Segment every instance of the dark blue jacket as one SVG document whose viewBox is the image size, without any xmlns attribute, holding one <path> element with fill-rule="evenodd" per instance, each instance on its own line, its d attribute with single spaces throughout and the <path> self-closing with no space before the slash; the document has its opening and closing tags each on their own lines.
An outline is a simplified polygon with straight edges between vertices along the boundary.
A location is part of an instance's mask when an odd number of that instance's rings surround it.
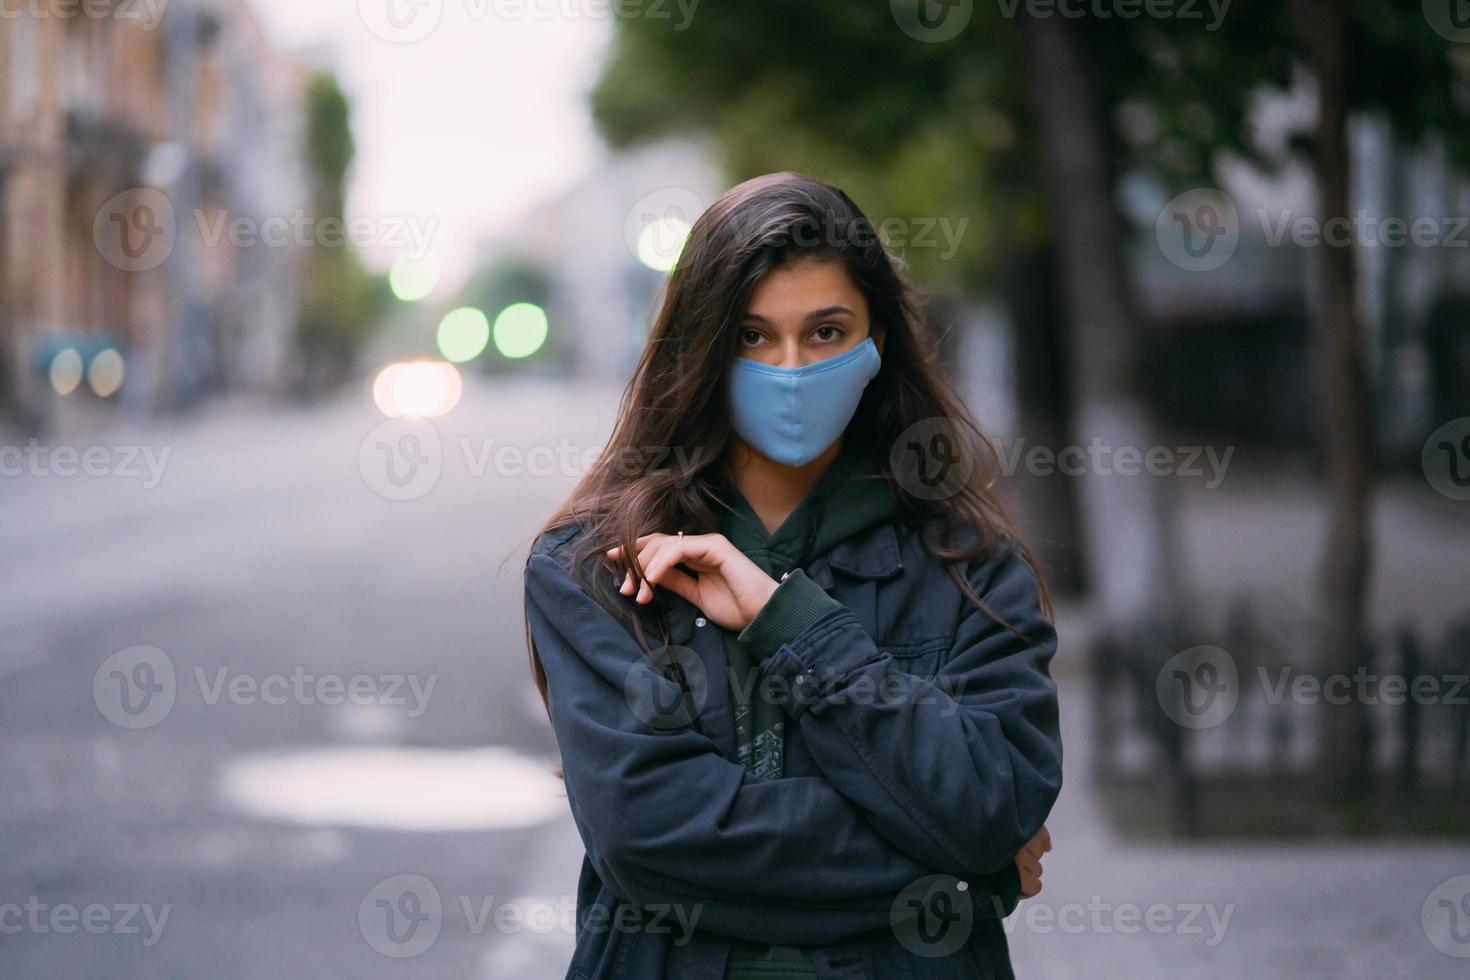
<svg viewBox="0 0 1470 980">
<path fill-rule="evenodd" d="M 1030 569 L 1012 548 L 968 567 L 968 580 L 995 615 L 976 609 L 914 534 L 886 522 L 843 541 L 808 564 L 805 574 L 839 604 L 781 645 L 766 665 L 788 713 L 784 778 L 748 777 L 736 758 L 721 630 L 683 600 L 662 593 L 664 636 L 649 636 L 650 659 L 623 616 L 584 593 L 571 569 L 579 531 L 565 527 L 539 537 L 525 569 L 527 613 L 545 675 L 570 807 L 587 850 L 578 886 L 577 942 L 568 980 L 721 980 L 729 938 L 814 947 L 816 967 L 826 980 L 866 980 L 1010 977 L 1009 954 L 1001 922 L 1020 898 L 1013 856 L 1043 825 L 1063 782 L 1056 688 L 1047 670 L 1057 642 Z M 612 567 L 592 559 L 590 572 L 613 579 Z"/>
</svg>

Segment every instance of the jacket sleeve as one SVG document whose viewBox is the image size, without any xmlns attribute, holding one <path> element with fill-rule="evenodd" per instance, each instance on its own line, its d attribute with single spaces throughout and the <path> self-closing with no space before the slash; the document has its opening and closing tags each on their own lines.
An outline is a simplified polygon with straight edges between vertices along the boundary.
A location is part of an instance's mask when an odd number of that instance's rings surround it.
<svg viewBox="0 0 1470 980">
<path fill-rule="evenodd" d="M 936 873 L 884 838 L 858 807 L 821 778 L 752 779 L 693 726 L 656 728 L 638 717 L 624 691 L 631 670 L 646 669 L 647 657 L 627 630 L 583 591 L 555 557 L 532 552 L 525 571 L 527 614 L 548 685 L 551 720 L 560 751 L 569 804 L 593 864 L 621 897 L 639 906 L 693 905 L 700 928 L 764 943 L 831 943 L 877 928 L 888 928 L 894 896 L 916 880 Z M 973 882 L 981 914 L 1009 913 L 1015 898 L 1000 893 L 999 910 L 986 880 Z M 675 684 L 650 671 L 651 683 Z"/>
<path fill-rule="evenodd" d="M 1027 564 L 1013 548 L 995 562 L 971 565 L 968 579 L 979 595 L 1014 631 L 968 600 L 947 659 L 932 682 L 899 671 L 895 660 L 879 650 L 852 613 L 800 572 L 791 574 L 742 636 L 767 653 L 766 672 L 782 679 L 784 709 L 798 721 L 805 744 L 831 785 L 866 812 L 880 832 L 928 865 L 963 878 L 1002 870 L 1041 827 L 1060 791 L 1062 777 L 1057 692 L 1048 667 L 1056 648 L 1056 631 L 1042 612 L 1037 581 Z"/>
</svg>

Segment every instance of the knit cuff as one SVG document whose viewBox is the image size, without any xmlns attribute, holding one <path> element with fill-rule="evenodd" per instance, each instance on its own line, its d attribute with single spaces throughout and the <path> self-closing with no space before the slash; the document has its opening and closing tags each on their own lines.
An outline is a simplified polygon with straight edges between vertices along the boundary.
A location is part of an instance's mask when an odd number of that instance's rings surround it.
<svg viewBox="0 0 1470 980">
<path fill-rule="evenodd" d="M 790 641 L 831 613 L 843 609 L 842 605 L 832 598 L 799 568 L 787 575 L 752 621 L 738 637 L 741 642 L 749 644 L 758 658 L 762 660 L 778 651 L 781 646 Z"/>
</svg>

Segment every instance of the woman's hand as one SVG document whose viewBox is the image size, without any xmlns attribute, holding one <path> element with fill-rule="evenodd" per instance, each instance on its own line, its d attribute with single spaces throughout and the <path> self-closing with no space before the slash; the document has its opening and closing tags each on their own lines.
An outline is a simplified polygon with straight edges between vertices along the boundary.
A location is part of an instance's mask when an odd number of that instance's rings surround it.
<svg viewBox="0 0 1470 980">
<path fill-rule="evenodd" d="M 778 584 L 720 534 L 686 535 L 682 536 L 654 533 L 637 538 L 637 565 L 643 571 L 643 581 L 636 586 L 631 572 L 627 573 L 619 591 L 643 605 L 652 600 L 654 584 L 667 588 L 699 608 L 704 615 L 722 627 L 738 631 L 745 628 L 765 604 Z M 622 559 L 622 548 L 616 547 L 606 551 L 611 560 Z M 685 572 L 680 564 L 694 573 Z"/>
<path fill-rule="evenodd" d="M 1020 874 L 1021 893 L 1024 898 L 1033 897 L 1042 890 L 1041 880 L 1042 870 L 1041 859 L 1043 855 L 1053 849 L 1049 832 L 1044 825 L 1039 832 L 1025 846 L 1017 855 L 1015 861 Z"/>
</svg>

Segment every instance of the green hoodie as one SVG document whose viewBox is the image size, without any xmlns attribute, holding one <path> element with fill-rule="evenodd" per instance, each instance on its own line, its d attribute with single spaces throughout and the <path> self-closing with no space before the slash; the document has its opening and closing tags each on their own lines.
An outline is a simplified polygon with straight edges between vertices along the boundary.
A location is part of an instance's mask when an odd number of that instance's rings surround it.
<svg viewBox="0 0 1470 980">
<path fill-rule="evenodd" d="M 722 531 L 735 547 L 781 584 L 752 622 L 738 636 L 727 631 L 724 636 L 739 761 L 754 778 L 782 778 L 785 712 L 779 702 L 758 696 L 762 690 L 762 661 L 803 628 L 839 606 L 802 572 L 802 568 L 846 538 L 892 518 L 893 506 L 890 489 L 863 452 L 849 443 L 809 493 L 775 531 L 769 533 L 749 502 L 733 487 L 728 488 L 732 506 L 722 519 Z M 725 980 L 806 980 L 817 976 L 809 954 L 795 946 L 772 946 L 732 940 Z"/>
</svg>

